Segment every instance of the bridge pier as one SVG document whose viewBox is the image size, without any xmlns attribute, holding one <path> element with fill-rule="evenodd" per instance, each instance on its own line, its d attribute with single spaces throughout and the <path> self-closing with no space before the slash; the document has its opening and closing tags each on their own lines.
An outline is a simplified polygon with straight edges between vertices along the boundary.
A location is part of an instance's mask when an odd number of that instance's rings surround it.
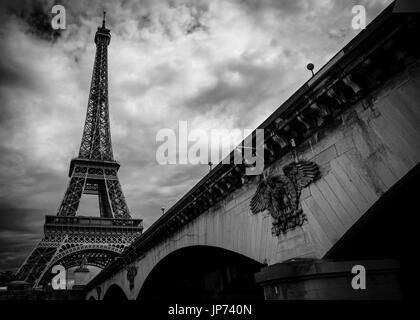
<svg viewBox="0 0 420 320">
<path fill-rule="evenodd" d="M 299 260 L 286 263 L 280 263 L 263 268 L 260 272 L 256 274 L 256 282 L 260 284 L 264 289 L 264 296 L 266 300 L 317 300 L 366 299 L 370 300 L 375 299 L 402 299 L 402 293 L 399 278 L 400 266 L 398 262 L 394 260 L 336 261 L 310 260 Z M 350 272 L 355 265 L 362 265 L 366 271 L 366 282 L 369 290 L 359 289 L 355 289 L 351 286 L 352 278 L 357 275 Z"/>
</svg>

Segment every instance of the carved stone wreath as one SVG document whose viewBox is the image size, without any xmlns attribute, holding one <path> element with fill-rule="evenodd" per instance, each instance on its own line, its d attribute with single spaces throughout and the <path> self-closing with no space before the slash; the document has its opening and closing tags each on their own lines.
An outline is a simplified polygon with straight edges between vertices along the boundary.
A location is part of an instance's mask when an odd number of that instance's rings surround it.
<svg viewBox="0 0 420 320">
<path fill-rule="evenodd" d="M 253 214 L 267 210 L 273 219 L 272 235 L 278 236 L 281 234 L 285 234 L 288 230 L 292 230 L 298 226 L 302 226 L 307 219 L 300 206 L 299 200 L 302 189 L 308 186 L 319 177 L 319 168 L 316 163 L 308 161 L 293 162 L 283 167 L 283 171 L 284 175 L 271 175 L 264 177 L 259 184 L 255 193 L 250 202 L 250 207 Z"/>
</svg>

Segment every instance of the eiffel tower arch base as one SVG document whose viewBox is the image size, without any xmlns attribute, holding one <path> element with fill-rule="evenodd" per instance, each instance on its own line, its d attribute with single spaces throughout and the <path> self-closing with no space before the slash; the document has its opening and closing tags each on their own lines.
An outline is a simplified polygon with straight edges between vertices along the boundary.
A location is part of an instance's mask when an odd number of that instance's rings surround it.
<svg viewBox="0 0 420 320">
<path fill-rule="evenodd" d="M 34 287 L 45 287 L 52 275 L 50 270 L 53 266 L 58 264 L 62 265 L 67 269 L 80 265 L 81 261 L 85 260 L 87 265 L 95 266 L 102 269 L 117 257 L 142 231 L 142 221 L 139 219 L 124 219 L 89 217 L 75 217 L 45 216 L 44 237 L 35 248 L 17 273 L 18 278 L 34 285 Z"/>
</svg>

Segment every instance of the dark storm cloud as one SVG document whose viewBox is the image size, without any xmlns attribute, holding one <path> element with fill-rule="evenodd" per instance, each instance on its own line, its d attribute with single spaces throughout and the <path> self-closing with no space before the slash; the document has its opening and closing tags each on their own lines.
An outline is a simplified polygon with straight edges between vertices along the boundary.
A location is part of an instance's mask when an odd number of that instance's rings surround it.
<svg viewBox="0 0 420 320">
<path fill-rule="evenodd" d="M 272 76 L 279 74 L 283 71 L 280 65 L 266 64 L 268 65 L 255 65 L 250 57 L 243 56 L 238 59 L 227 61 L 221 65 L 217 66 L 214 71 L 217 78 L 216 83 L 212 86 L 203 90 L 196 96 L 190 99 L 187 103 L 188 106 L 195 110 L 203 108 L 207 108 L 225 102 L 239 99 L 245 102 L 254 102 L 261 99 L 261 95 L 265 95 L 271 87 L 264 85 L 271 80 Z M 227 74 L 233 77 L 223 77 Z M 261 86 L 255 86 L 255 83 L 259 83 Z M 238 83 L 235 82 L 235 77 L 237 77 Z"/>
<path fill-rule="evenodd" d="M 31 236 L 39 236 L 39 232 L 34 232 L 34 227 L 42 227 L 43 219 L 40 222 L 40 218 L 46 213 L 41 210 L 36 210 L 25 208 L 18 208 L 5 201 L 0 201 L 1 210 L 0 213 L 0 229 L 3 233 L 4 231 L 11 232 L 16 232 Z"/>
<path fill-rule="evenodd" d="M 216 1 L 174 0 L 162 1 L 99 1 L 67 0 L 59 1 L 66 9 L 67 29 L 58 33 L 50 28 L 51 8 L 57 1 L 13 1 L 0 1 L 0 153 L 0 270 L 17 268 L 41 238 L 44 214 L 55 214 L 67 185 L 69 160 L 77 154 L 82 132 L 95 51 L 93 38 L 105 10 L 112 37 L 109 49 L 109 91 L 111 126 L 114 156 L 121 164 L 119 175 L 133 218 L 142 218 L 147 229 L 161 214 L 161 207 L 168 209 L 208 172 L 208 165 L 158 165 L 155 158 L 157 146 L 156 135 L 159 130 L 169 128 L 176 131 L 180 120 L 188 121 L 188 129 L 254 129 L 303 83 L 309 78 L 305 65 L 311 60 L 318 69 L 349 40 L 357 33 L 350 28 L 351 8 L 355 1 L 310 0 Z M 366 6 L 369 21 L 391 1 L 361 1 Z M 79 214 L 97 213 L 97 202 L 81 203 Z"/>
<path fill-rule="evenodd" d="M 143 220 L 146 225 L 151 225 L 161 213 L 162 206 L 166 211 L 173 205 L 207 173 L 209 169 L 207 165 L 172 165 L 165 168 L 156 181 L 143 181 L 143 183 L 150 183 L 158 187 L 152 188 L 145 188 L 141 195 L 142 210 L 140 213 Z"/>
<path fill-rule="evenodd" d="M 1 60 L 0 63 L 0 86 L 9 87 L 19 87 L 29 89 L 35 84 L 34 79 L 31 78 L 32 75 L 27 73 L 21 66 L 12 63 Z M 0 48 L 0 56 L 5 57 L 5 52 Z"/>
<path fill-rule="evenodd" d="M 14 59 L 15 54 L 6 42 L 0 48 L 0 57 L 2 58 L 0 61 L 0 88 L 19 88 L 23 90 L 36 90 L 38 81 L 35 74 L 33 74 L 26 64 L 22 64 Z M 1 28 L 1 23 L 0 26 L 0 32 L 11 32 L 5 28 Z M 9 103 L 4 103 L 3 107 L 9 106 Z M 7 96 L 2 97 L 7 99 Z"/>
<path fill-rule="evenodd" d="M 189 11 L 190 17 L 186 22 L 185 25 L 185 33 L 187 34 L 191 34 L 198 31 L 202 31 L 206 32 L 208 31 L 208 27 L 207 26 L 203 24 L 202 20 L 204 15 L 206 14 L 208 10 L 208 6 L 206 4 L 200 3 L 197 5 L 187 5 Z"/>
<path fill-rule="evenodd" d="M 138 75 L 138 77 L 121 81 L 119 83 L 123 89 L 130 97 L 135 96 L 140 96 L 150 89 L 156 87 L 169 85 L 177 80 L 178 73 L 176 69 L 164 61 L 163 63 L 155 65 L 147 71 L 146 69 L 146 76 L 142 75 Z"/>
<path fill-rule="evenodd" d="M 298 14 L 302 11 L 307 9 L 304 2 L 309 3 L 308 1 L 300 0 L 284 0 L 280 1 L 276 0 L 241 0 L 240 3 L 252 14 L 257 14 L 261 12 L 266 10 L 277 11 L 283 15 L 294 15 Z"/>
<path fill-rule="evenodd" d="M 10 122 L 12 119 L 14 115 L 14 114 L 9 106 L 9 103 L 6 102 L 8 102 L 6 97 L 5 96 L 3 102 L 2 100 L 3 105 L 1 109 L 0 116 L 0 125 L 4 127 L 10 127 Z M 7 77 L 0 74 L 0 79 L 4 79 L 7 84 L 8 82 Z M 0 81 L 0 86 L 2 85 L 2 81 Z M 12 78 L 13 80 L 13 75 Z"/>
<path fill-rule="evenodd" d="M 24 1 L 2 1 L 1 7 L 6 14 L 21 20 L 26 23 L 24 31 L 35 35 L 42 39 L 54 41 L 60 36 L 61 32 L 60 30 L 55 30 L 51 28 L 51 20 L 53 16 L 51 9 L 54 4 L 56 4 L 55 1 L 32 1 L 28 0 Z"/>
<path fill-rule="evenodd" d="M 26 209 L 24 208 L 21 209 L 16 207 L 17 204 L 11 204 L 0 200 L 0 270 L 9 269 L 17 269 L 26 257 L 26 256 L 40 240 L 42 233 L 43 215 L 46 213 L 41 210 Z"/>
<path fill-rule="evenodd" d="M 32 10 L 27 13 L 25 12 L 21 17 L 27 22 L 29 27 L 28 31 L 34 33 L 41 38 L 44 38 L 48 40 L 54 40 L 60 36 L 60 30 L 55 30 L 51 28 L 51 22 L 52 14 L 47 9 L 51 10 L 50 7 L 45 8 L 40 2 L 34 1 L 32 6 Z"/>
</svg>

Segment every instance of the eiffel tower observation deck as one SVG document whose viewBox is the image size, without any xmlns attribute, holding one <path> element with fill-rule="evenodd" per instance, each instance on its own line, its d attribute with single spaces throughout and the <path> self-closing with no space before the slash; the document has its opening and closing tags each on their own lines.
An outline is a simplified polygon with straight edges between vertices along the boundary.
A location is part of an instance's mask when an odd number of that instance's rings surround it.
<svg viewBox="0 0 420 320">
<path fill-rule="evenodd" d="M 109 116 L 107 49 L 111 39 L 110 30 L 105 27 L 105 11 L 102 26 L 97 29 L 94 40 L 96 47 L 96 51 L 84 129 L 78 157 L 71 160 L 69 172 L 70 181 L 56 216 L 45 216 L 44 237 L 38 244 L 17 272 L 18 279 L 26 281 L 36 287 L 45 287 L 53 276 L 51 270 L 54 265 L 62 265 L 67 269 L 78 266 L 82 263 L 87 265 L 104 268 L 111 262 L 143 232 L 142 219 L 132 219 L 117 174 L 121 164 L 114 160 L 111 140 Z M 82 194 L 98 195 L 99 204 L 99 217 L 76 216 Z"/>
</svg>

